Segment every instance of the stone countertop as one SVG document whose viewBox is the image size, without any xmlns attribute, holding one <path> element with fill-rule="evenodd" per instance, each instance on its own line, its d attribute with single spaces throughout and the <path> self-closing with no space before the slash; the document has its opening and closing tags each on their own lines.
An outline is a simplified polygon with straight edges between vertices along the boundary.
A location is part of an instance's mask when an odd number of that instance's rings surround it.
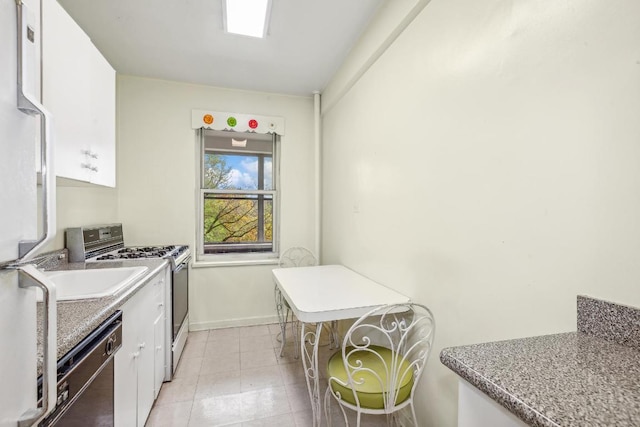
<svg viewBox="0 0 640 427">
<path fill-rule="evenodd" d="M 64 263 L 57 266 L 55 270 L 67 270 L 113 268 L 137 266 L 145 266 L 150 269 L 141 279 L 125 287 L 114 296 L 101 298 L 63 301 L 58 301 L 57 306 L 57 361 L 62 357 L 92 331 L 116 311 L 152 278 L 166 266 L 168 266 L 168 261 L 164 259 L 145 259 L 143 260 L 129 260 L 121 262 Z M 38 303 L 38 376 L 42 373 L 43 354 L 42 349 L 42 336 L 43 310 L 42 303 Z"/>
<path fill-rule="evenodd" d="M 640 310 L 584 297 L 578 297 L 578 332 L 566 333 L 448 348 L 441 351 L 440 359 L 443 364 L 531 426 L 601 426 L 640 427 L 640 347 L 624 331 L 640 329 Z M 607 322 L 608 328 L 595 327 L 602 321 Z M 612 333 L 603 336 L 602 329 L 606 329 Z"/>
</svg>

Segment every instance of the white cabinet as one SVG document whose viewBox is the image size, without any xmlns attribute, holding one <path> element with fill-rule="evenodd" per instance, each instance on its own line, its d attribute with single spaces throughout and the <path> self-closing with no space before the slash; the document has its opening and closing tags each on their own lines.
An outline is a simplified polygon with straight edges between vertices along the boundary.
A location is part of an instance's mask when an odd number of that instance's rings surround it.
<svg viewBox="0 0 640 427">
<path fill-rule="evenodd" d="M 472 385 L 463 379 L 459 379 L 459 385 L 458 416 L 458 427 L 526 427 L 527 425 L 513 414 Z"/>
<path fill-rule="evenodd" d="M 84 32 L 56 1 L 52 0 L 42 3 L 42 32 L 43 36 L 42 73 L 42 101 L 53 117 L 52 133 L 55 146 L 55 164 L 57 176 L 113 187 L 115 186 L 115 72 Z"/>
<path fill-rule="evenodd" d="M 168 267 L 153 277 L 150 282 L 141 289 L 128 301 L 123 306 L 123 330 L 122 347 L 115 356 L 114 388 L 115 427 L 143 426 L 150 412 L 163 380 L 166 361 L 164 352 L 165 338 L 165 288 Z M 162 376 L 157 375 L 160 369 Z"/>
</svg>

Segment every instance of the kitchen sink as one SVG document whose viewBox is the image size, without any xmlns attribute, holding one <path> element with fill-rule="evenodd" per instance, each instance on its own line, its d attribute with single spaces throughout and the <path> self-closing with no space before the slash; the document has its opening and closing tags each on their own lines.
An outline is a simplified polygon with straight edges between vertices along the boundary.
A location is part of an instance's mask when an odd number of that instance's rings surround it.
<svg viewBox="0 0 640 427">
<path fill-rule="evenodd" d="M 57 300 L 68 300 L 89 299 L 105 297 L 114 295 L 123 288 L 140 278 L 148 271 L 148 267 L 140 266 L 134 267 L 108 268 L 76 270 L 47 271 L 43 273 L 56 285 Z M 38 291 L 38 300 L 42 301 L 42 293 Z"/>
</svg>

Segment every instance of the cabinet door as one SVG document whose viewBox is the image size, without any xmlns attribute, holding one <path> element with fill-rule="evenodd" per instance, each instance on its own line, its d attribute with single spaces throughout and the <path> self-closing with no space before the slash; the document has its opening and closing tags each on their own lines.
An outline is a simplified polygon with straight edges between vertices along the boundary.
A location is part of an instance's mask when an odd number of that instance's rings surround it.
<svg viewBox="0 0 640 427">
<path fill-rule="evenodd" d="M 165 328 L 164 307 L 160 302 L 164 301 L 165 270 L 163 270 L 141 289 L 127 302 L 122 306 L 123 316 L 123 342 L 122 347 L 115 356 L 115 373 L 114 378 L 115 402 L 115 427 L 144 426 L 164 377 L 164 348 L 163 341 Z M 161 378 L 157 370 L 161 370 Z M 159 345 L 161 350 L 156 350 Z"/>
<path fill-rule="evenodd" d="M 154 351 L 155 351 L 154 358 L 154 400 L 158 395 L 164 379 L 165 373 L 165 358 L 164 351 L 165 347 L 164 338 L 164 330 L 165 332 L 164 323 L 165 320 L 164 313 L 159 314 L 154 323 L 154 344 L 155 342 Z"/>
<path fill-rule="evenodd" d="M 91 75 L 92 82 L 91 87 L 90 112 L 91 128 L 90 147 L 92 170 L 90 181 L 95 184 L 114 187 L 116 183 L 115 170 L 115 129 L 116 101 L 115 72 L 111 66 L 98 50 L 94 48 L 90 59 Z"/>
<path fill-rule="evenodd" d="M 155 333 L 154 328 L 156 305 L 153 296 L 154 285 L 149 284 L 141 292 L 142 303 L 139 313 L 139 335 L 138 335 L 140 355 L 138 363 L 138 426 L 143 427 L 150 412 L 155 399 L 154 386 Z"/>
<path fill-rule="evenodd" d="M 43 104 L 53 116 L 53 141 L 55 145 L 55 166 L 57 175 L 78 180 L 88 181 L 90 173 L 86 160 L 87 138 L 90 131 L 90 109 L 87 101 L 91 88 L 91 72 L 90 57 L 94 48 L 88 37 L 56 1 L 47 1 L 42 3 L 42 14 L 43 18 L 42 29 L 43 38 L 42 47 L 42 83 L 43 87 L 42 98 Z"/>
<path fill-rule="evenodd" d="M 123 314 L 122 325 L 122 346 L 115 355 L 114 360 L 114 421 L 116 427 L 135 427 L 137 422 L 137 377 L 139 352 L 138 345 L 138 331 L 137 300 L 135 296 L 122 307 Z"/>
<path fill-rule="evenodd" d="M 55 151 L 56 172 L 57 176 L 108 186 L 115 187 L 115 72 L 106 60 L 84 32 L 56 1 L 43 2 L 43 38 L 42 73 L 43 87 L 42 98 L 43 104 L 53 115 L 53 140 L 56 146 Z"/>
</svg>

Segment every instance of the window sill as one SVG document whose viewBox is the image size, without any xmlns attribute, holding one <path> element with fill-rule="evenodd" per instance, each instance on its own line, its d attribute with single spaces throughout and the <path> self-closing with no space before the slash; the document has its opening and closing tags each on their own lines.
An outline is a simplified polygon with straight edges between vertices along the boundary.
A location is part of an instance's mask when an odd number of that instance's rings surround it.
<svg viewBox="0 0 640 427">
<path fill-rule="evenodd" d="M 278 258 L 263 258 L 261 259 L 243 259 L 211 260 L 195 260 L 191 263 L 192 268 L 201 268 L 224 267 L 256 266 L 259 265 L 277 265 L 279 261 Z"/>
</svg>

